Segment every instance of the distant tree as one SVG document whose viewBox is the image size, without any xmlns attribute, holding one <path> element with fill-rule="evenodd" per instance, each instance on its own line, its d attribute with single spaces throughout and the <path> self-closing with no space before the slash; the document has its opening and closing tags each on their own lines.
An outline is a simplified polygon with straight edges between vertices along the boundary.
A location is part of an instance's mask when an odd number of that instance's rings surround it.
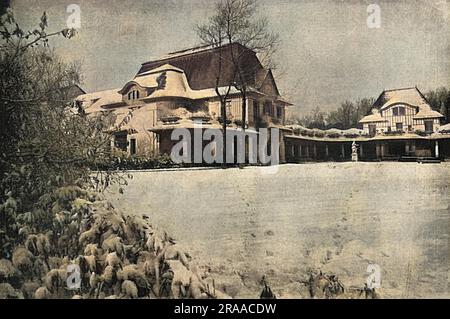
<svg viewBox="0 0 450 319">
<path fill-rule="evenodd" d="M 357 127 L 359 126 L 359 122 L 362 118 L 370 113 L 373 106 L 373 104 L 375 100 L 372 98 L 364 98 L 362 99 L 358 99 L 355 103 L 355 109 L 353 121 L 353 127 Z"/>
<path fill-rule="evenodd" d="M 363 98 L 355 102 L 351 102 L 347 101 L 343 102 L 339 108 L 335 111 L 330 112 L 327 118 L 327 125 L 329 128 L 333 127 L 341 129 L 347 129 L 356 127 L 360 127 L 359 123 L 360 119 L 369 113 L 372 107 L 373 103 L 373 98 Z"/>
<path fill-rule="evenodd" d="M 450 90 L 444 87 L 440 87 L 435 90 L 431 90 L 424 94 L 426 98 L 430 104 L 433 110 L 440 112 L 445 117 L 444 121 L 449 123 L 450 119 Z"/>
<path fill-rule="evenodd" d="M 356 109 L 354 104 L 350 101 L 346 101 L 341 104 L 341 106 L 335 111 L 330 112 L 328 116 L 327 121 L 330 127 L 333 127 L 341 129 L 347 129 L 352 127 L 354 122 Z"/>
<path fill-rule="evenodd" d="M 307 115 L 300 119 L 298 124 L 300 124 L 308 128 L 326 129 L 327 125 L 326 120 L 326 113 L 321 111 L 319 107 L 317 107 Z"/>
</svg>

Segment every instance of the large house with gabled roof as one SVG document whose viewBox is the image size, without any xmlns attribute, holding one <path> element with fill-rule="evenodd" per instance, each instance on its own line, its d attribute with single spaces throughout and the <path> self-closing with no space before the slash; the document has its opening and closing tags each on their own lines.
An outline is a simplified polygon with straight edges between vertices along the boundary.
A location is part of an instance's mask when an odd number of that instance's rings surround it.
<svg viewBox="0 0 450 319">
<path fill-rule="evenodd" d="M 134 78 L 127 82 L 120 88 L 80 95 L 77 99 L 83 106 L 87 113 L 104 112 L 113 112 L 116 116 L 116 123 L 111 129 L 114 147 L 130 155 L 162 154 L 169 153 L 173 143 L 170 138 L 171 132 L 177 128 L 192 128 L 195 122 L 202 121 L 205 128 L 220 128 L 221 111 L 220 102 L 216 93 L 216 87 L 221 90 L 235 81 L 236 72 L 231 55 L 238 53 L 243 77 L 247 86 L 246 103 L 247 107 L 244 120 L 242 112 L 242 94 L 235 86 L 231 86 L 226 104 L 228 124 L 230 129 L 239 129 L 245 120 L 247 129 L 257 131 L 260 126 L 283 125 L 285 120 L 285 108 L 290 104 L 281 97 L 272 72 L 261 64 L 255 52 L 237 43 L 219 47 L 203 46 L 171 53 L 165 56 L 143 63 Z"/>
</svg>

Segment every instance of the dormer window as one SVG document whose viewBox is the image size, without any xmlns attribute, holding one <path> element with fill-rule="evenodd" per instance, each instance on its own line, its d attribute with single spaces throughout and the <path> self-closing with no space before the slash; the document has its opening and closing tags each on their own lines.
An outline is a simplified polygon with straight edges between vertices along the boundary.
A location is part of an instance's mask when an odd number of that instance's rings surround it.
<svg viewBox="0 0 450 319">
<path fill-rule="evenodd" d="M 137 90 L 132 90 L 134 91 L 130 91 L 128 94 L 128 100 L 132 100 L 139 99 L 139 91 Z"/>
</svg>

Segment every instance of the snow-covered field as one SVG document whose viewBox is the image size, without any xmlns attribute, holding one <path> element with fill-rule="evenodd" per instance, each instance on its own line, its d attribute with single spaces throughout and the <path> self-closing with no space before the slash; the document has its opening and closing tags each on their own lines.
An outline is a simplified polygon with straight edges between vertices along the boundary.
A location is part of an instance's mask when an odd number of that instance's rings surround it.
<svg viewBox="0 0 450 319">
<path fill-rule="evenodd" d="M 210 270 L 220 287 L 224 287 L 228 293 L 237 298 L 257 297 L 261 290 L 261 275 L 266 275 L 274 292 L 280 297 L 308 297 L 307 289 L 301 282 L 307 279 L 307 271 L 311 268 L 337 274 L 346 286 L 362 286 L 367 276 L 366 270 L 369 263 L 379 264 L 382 272 L 382 297 L 404 297 L 409 298 L 450 297 L 450 164 L 383 163 L 323 163 L 280 166 L 276 174 L 267 174 L 267 168 L 260 168 L 141 172 L 136 172 L 122 196 L 117 191 L 108 195 L 115 205 L 127 212 L 148 214 L 154 222 L 164 228 L 192 253 L 196 262 Z"/>
</svg>

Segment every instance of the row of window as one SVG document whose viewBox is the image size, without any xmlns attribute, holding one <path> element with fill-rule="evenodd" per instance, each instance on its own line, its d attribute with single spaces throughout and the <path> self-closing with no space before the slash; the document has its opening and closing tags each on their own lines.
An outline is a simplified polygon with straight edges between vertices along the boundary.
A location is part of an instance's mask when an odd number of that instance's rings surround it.
<svg viewBox="0 0 450 319">
<path fill-rule="evenodd" d="M 392 107 L 392 112 L 393 116 L 405 116 L 406 114 L 406 107 L 402 106 Z M 415 110 L 415 112 L 416 114 L 419 110 L 417 107 Z"/>
<path fill-rule="evenodd" d="M 424 123 L 425 132 L 433 132 L 433 121 L 431 120 L 425 120 Z M 369 134 L 374 135 L 376 134 L 376 124 L 369 124 Z M 403 131 L 404 128 L 403 123 L 399 122 L 400 123 L 396 123 L 396 128 L 395 126 L 396 131 Z M 408 125 L 407 127 L 407 131 L 412 131 L 412 125 Z M 392 132 L 392 129 L 389 125 L 387 128 L 387 132 Z M 381 132 L 383 131 L 382 129 Z"/>
<path fill-rule="evenodd" d="M 392 108 L 393 116 L 405 116 L 406 112 L 405 107 L 401 106 L 397 107 L 394 107 Z"/>
<path fill-rule="evenodd" d="M 270 102 L 265 102 L 264 105 L 264 114 L 272 116 L 279 118 L 281 118 L 283 115 L 282 107 L 278 106 L 274 108 L 272 103 Z"/>
<path fill-rule="evenodd" d="M 275 109 L 270 101 L 265 101 L 263 107 L 263 114 L 265 115 L 269 115 L 278 118 L 282 118 L 283 116 L 283 109 L 281 106 L 277 106 Z M 253 115 L 255 119 L 260 116 L 260 111 L 259 104 L 257 101 L 253 101 Z M 231 100 L 226 101 L 227 114 L 231 114 Z"/>
</svg>

